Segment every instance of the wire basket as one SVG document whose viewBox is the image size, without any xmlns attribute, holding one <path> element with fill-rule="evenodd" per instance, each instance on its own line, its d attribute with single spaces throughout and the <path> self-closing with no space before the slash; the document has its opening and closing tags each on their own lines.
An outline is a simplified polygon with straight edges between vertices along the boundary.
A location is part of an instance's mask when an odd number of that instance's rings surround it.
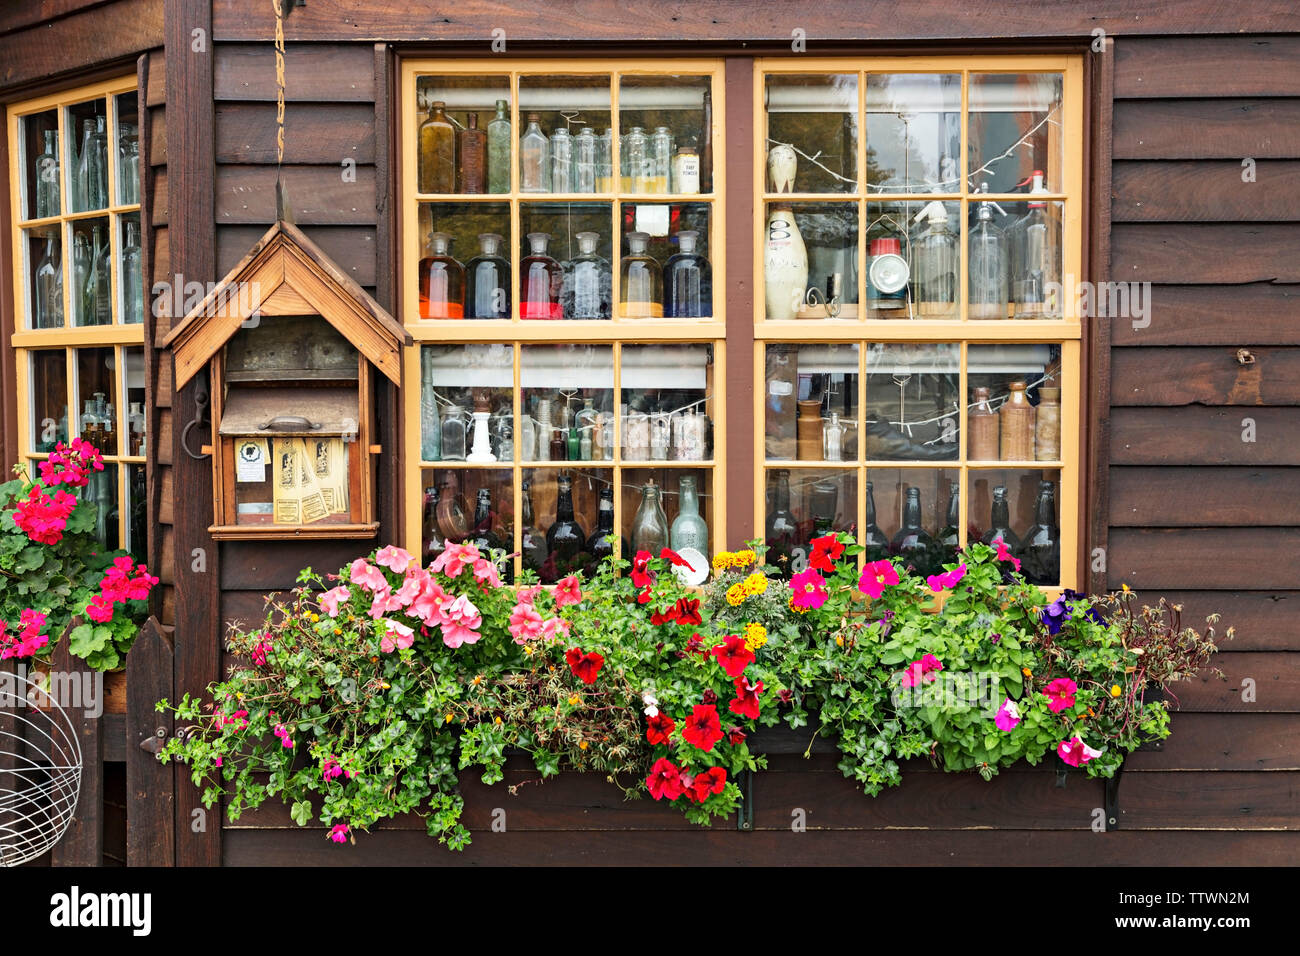
<svg viewBox="0 0 1300 956">
<path fill-rule="evenodd" d="M 60 840 L 72 822 L 80 793 L 83 760 L 78 736 L 68 715 L 41 685 L 22 673 L 0 674 L 0 866 L 16 866 L 45 854 Z"/>
</svg>

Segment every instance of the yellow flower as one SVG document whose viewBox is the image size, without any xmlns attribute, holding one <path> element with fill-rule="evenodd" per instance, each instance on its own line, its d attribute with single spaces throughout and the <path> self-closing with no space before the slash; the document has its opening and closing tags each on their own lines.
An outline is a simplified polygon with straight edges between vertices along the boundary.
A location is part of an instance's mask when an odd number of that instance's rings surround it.
<svg viewBox="0 0 1300 956">
<path fill-rule="evenodd" d="M 1127 583 L 1122 583 L 1122 591 L 1127 593 L 1131 590 Z"/>
<path fill-rule="evenodd" d="M 1116 684 L 1111 686 L 1110 693 L 1113 698 L 1117 698 L 1121 696 L 1122 691 L 1120 686 Z"/>
<path fill-rule="evenodd" d="M 454 719 L 454 714 L 449 712 L 445 716 L 445 722 L 448 723 L 452 722 Z"/>
<path fill-rule="evenodd" d="M 579 742 L 579 749 L 584 750 L 588 749 L 588 743 L 585 739 Z"/>
<path fill-rule="evenodd" d="M 502 723 L 502 720 L 500 716 L 498 716 L 494 718 L 494 723 L 498 725 Z"/>
<path fill-rule="evenodd" d="M 835 641 L 838 647 L 843 647 L 844 643 L 843 635 L 836 635 Z"/>
<path fill-rule="evenodd" d="M 481 684 L 483 680 L 483 675 L 476 675 L 472 680 L 472 685 L 477 686 Z"/>
<path fill-rule="evenodd" d="M 712 566 L 715 572 L 719 572 L 732 566 L 733 556 L 731 552 L 723 551 L 716 553 L 712 561 Z"/>
<path fill-rule="evenodd" d="M 313 612 L 310 616 L 313 623 L 319 622 L 319 615 Z"/>
<path fill-rule="evenodd" d="M 387 682 L 380 682 L 381 689 L 389 689 L 391 685 Z"/>
<path fill-rule="evenodd" d="M 740 606 L 748 595 L 744 587 L 743 583 L 732 584 L 726 593 L 726 601 L 732 606 Z"/>
<path fill-rule="evenodd" d="M 750 549 L 746 549 L 736 552 L 732 556 L 733 566 L 737 568 L 744 568 L 756 562 L 757 557 L 754 551 Z"/>
<path fill-rule="evenodd" d="M 1032 677 L 1032 672 L 1027 668 L 1022 668 L 1022 674 L 1027 678 Z"/>
<path fill-rule="evenodd" d="M 580 696 L 577 694 L 575 694 L 570 697 L 568 702 L 572 706 L 577 706 L 580 702 Z"/>
<path fill-rule="evenodd" d="M 754 572 L 747 577 L 745 583 L 746 589 L 752 594 L 762 594 L 767 590 L 768 584 L 768 580 L 765 575 L 760 572 Z"/>
<path fill-rule="evenodd" d="M 534 648 L 530 645 L 525 645 L 523 649 L 525 656 L 532 656 L 534 652 Z"/>
<path fill-rule="evenodd" d="M 744 629 L 744 635 L 747 647 L 753 652 L 763 647 L 767 642 L 767 632 L 763 625 L 756 623 L 748 623 Z"/>
</svg>

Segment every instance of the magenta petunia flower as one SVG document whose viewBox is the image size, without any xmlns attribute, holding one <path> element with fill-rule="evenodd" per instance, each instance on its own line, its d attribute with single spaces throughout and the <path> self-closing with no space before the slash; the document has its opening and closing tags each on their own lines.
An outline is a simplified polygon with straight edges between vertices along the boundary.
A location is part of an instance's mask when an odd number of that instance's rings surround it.
<svg viewBox="0 0 1300 956">
<path fill-rule="evenodd" d="M 553 592 L 553 596 L 557 608 L 580 603 L 583 597 L 578 578 L 574 575 L 569 575 L 558 582 Z"/>
<path fill-rule="evenodd" d="M 1057 751 L 1062 760 L 1070 766 L 1079 767 L 1087 762 L 1100 756 L 1102 751 L 1096 750 L 1085 744 L 1080 737 L 1076 736 L 1067 741 L 1063 741 L 1058 744 Z"/>
<path fill-rule="evenodd" d="M 792 601 L 795 607 L 805 610 L 820 608 L 826 601 L 829 595 L 825 587 L 825 581 L 815 569 L 810 568 L 793 576 L 790 581 L 790 587 L 793 593 Z"/>
<path fill-rule="evenodd" d="M 866 564 L 860 578 L 858 587 L 860 591 L 874 600 L 879 598 L 883 592 L 884 587 L 898 584 L 900 579 L 896 568 L 890 560 L 880 560 Z"/>
<path fill-rule="evenodd" d="M 964 562 L 955 569 L 936 575 L 927 576 L 927 583 L 933 592 L 939 593 L 946 589 L 950 589 L 956 586 L 963 577 L 966 571 L 966 567 Z"/>
<path fill-rule="evenodd" d="M 1011 731 L 1020 723 L 1022 718 L 1017 705 L 1009 697 L 1004 700 L 995 717 L 995 723 L 998 728 L 1004 731 Z"/>
<path fill-rule="evenodd" d="M 1042 693 L 1049 697 L 1049 709 L 1055 714 L 1074 706 L 1076 701 L 1077 685 L 1073 680 L 1061 677 L 1052 681 L 1043 689 Z"/>
<path fill-rule="evenodd" d="M 348 841 L 350 830 L 350 826 L 343 824 L 335 824 L 329 832 L 329 839 L 338 844 L 342 844 Z"/>
<path fill-rule="evenodd" d="M 1021 560 L 1013 556 L 1002 537 L 997 537 L 993 542 L 997 547 L 996 559 L 1000 561 L 1010 561 L 1018 573 L 1021 569 Z"/>
</svg>

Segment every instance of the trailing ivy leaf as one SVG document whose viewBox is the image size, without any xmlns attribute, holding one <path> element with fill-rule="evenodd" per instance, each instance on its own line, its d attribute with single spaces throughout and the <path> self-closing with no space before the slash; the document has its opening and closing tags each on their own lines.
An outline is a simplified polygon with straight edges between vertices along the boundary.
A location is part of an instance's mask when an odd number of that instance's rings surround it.
<svg viewBox="0 0 1300 956">
<path fill-rule="evenodd" d="M 102 651 L 112 634 L 109 628 L 102 626 L 96 626 L 86 623 L 80 625 L 73 629 L 69 636 L 69 649 L 76 657 L 87 658 L 95 652 Z"/>
<path fill-rule="evenodd" d="M 296 801 L 292 804 L 290 814 L 292 819 L 300 826 L 306 826 L 312 818 L 313 814 L 312 806 L 309 801 L 303 800 L 301 801 Z"/>
</svg>

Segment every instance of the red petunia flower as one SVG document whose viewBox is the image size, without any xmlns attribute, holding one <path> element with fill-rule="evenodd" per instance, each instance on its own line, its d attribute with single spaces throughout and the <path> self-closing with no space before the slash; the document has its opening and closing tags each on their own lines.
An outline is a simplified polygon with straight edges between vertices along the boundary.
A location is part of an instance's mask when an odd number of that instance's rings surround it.
<svg viewBox="0 0 1300 956">
<path fill-rule="evenodd" d="M 640 550 L 636 554 L 631 575 L 631 579 L 635 587 L 646 589 L 652 584 L 652 579 L 647 570 L 647 565 L 652 556 L 648 551 Z"/>
<path fill-rule="evenodd" d="M 838 539 L 837 535 L 833 533 L 824 536 L 812 539 L 811 543 L 813 548 L 809 561 L 811 567 L 827 573 L 833 573 L 834 569 L 833 561 L 841 557 L 845 547 Z"/>
<path fill-rule="evenodd" d="M 678 622 L 679 614 L 677 607 L 674 605 L 661 613 L 657 611 L 653 612 L 651 616 L 651 624 L 656 626 Z"/>
<path fill-rule="evenodd" d="M 688 640 L 684 648 L 684 653 L 697 653 L 703 656 L 707 656 L 708 652 L 704 646 L 703 641 L 698 633 L 694 633 Z"/>
<path fill-rule="evenodd" d="M 668 744 L 676 725 L 672 718 L 661 711 L 654 716 L 647 718 L 648 727 L 647 732 L 647 739 L 650 744 Z"/>
<path fill-rule="evenodd" d="M 567 650 L 565 656 L 573 674 L 587 684 L 594 682 L 604 662 L 603 656 L 595 652 L 583 653 L 579 648 L 575 647 Z"/>
<path fill-rule="evenodd" d="M 737 746 L 745 741 L 747 734 L 737 726 L 733 725 L 727 732 L 728 743 L 733 746 Z"/>
<path fill-rule="evenodd" d="M 680 769 L 665 758 L 661 758 L 653 765 L 649 775 L 646 780 L 646 785 L 650 793 L 655 800 L 667 799 L 674 800 L 681 796 L 684 791 L 684 785 L 681 779 Z"/>
<path fill-rule="evenodd" d="M 731 635 L 724 638 L 725 643 L 714 647 L 711 652 L 728 676 L 734 678 L 739 677 L 748 665 L 756 660 L 756 656 L 747 646 L 743 637 L 736 635 Z"/>
<path fill-rule="evenodd" d="M 759 696 L 764 688 L 763 682 L 759 681 L 755 684 L 750 684 L 743 676 L 736 678 L 734 685 L 738 696 L 729 703 L 729 710 L 737 715 L 756 720 L 759 716 Z"/>
<path fill-rule="evenodd" d="M 722 793 L 726 783 L 726 770 L 721 767 L 712 767 L 692 778 L 685 790 L 685 794 L 690 801 L 700 803 L 707 799 L 710 794 Z"/>
<path fill-rule="evenodd" d="M 719 717 L 713 705 L 700 704 L 694 706 L 692 714 L 686 719 L 682 732 L 683 739 L 704 751 L 709 751 L 723 737 Z"/>
<path fill-rule="evenodd" d="M 677 623 L 683 626 L 699 625 L 703 623 L 699 613 L 700 599 L 683 598 L 678 599 L 674 607 Z"/>
<path fill-rule="evenodd" d="M 689 563 L 673 550 L 665 547 L 661 551 L 660 557 L 669 560 L 673 566 L 683 567 L 692 572 L 695 570 Z"/>
</svg>

